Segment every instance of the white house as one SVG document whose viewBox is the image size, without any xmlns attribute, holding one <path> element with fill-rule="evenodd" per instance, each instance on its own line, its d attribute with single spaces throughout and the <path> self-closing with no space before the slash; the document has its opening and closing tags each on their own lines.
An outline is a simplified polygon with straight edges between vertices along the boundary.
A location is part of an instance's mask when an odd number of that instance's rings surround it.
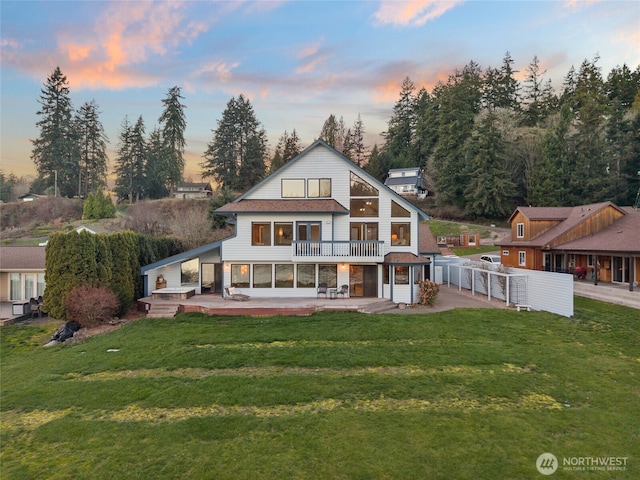
<svg viewBox="0 0 640 480">
<path fill-rule="evenodd" d="M 207 182 L 199 183 L 182 183 L 177 185 L 174 194 L 174 198 L 183 199 L 208 198 L 212 197 L 213 193 L 212 189 L 211 184 Z"/>
<path fill-rule="evenodd" d="M 397 193 L 404 195 L 426 195 L 427 191 L 427 187 L 422 168 L 416 167 L 410 167 L 408 168 L 402 168 L 390 169 L 387 177 L 385 181 L 385 185 Z"/>
<path fill-rule="evenodd" d="M 424 278 L 433 278 L 433 257 L 422 249 L 420 222 L 430 217 L 322 141 L 318 140 L 281 168 L 232 202 L 218 209 L 216 213 L 228 216 L 229 222 L 235 224 L 235 235 L 144 267 L 141 272 L 145 281 L 145 296 L 166 284 L 167 290 L 194 289 L 196 294 L 224 292 L 223 288 L 233 286 L 253 297 L 316 297 L 318 285 L 325 284 L 331 290 L 348 284 L 350 296 L 390 299 L 395 302 L 414 303 L 418 301 L 418 281 Z"/>
</svg>

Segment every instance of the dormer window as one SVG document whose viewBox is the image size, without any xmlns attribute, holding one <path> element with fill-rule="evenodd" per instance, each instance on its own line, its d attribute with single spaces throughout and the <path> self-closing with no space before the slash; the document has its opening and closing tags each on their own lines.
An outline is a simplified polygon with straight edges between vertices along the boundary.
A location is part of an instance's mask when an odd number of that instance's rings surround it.
<svg viewBox="0 0 640 480">
<path fill-rule="evenodd" d="M 517 223 L 516 228 L 516 237 L 519 238 L 524 238 L 524 223 Z"/>
</svg>

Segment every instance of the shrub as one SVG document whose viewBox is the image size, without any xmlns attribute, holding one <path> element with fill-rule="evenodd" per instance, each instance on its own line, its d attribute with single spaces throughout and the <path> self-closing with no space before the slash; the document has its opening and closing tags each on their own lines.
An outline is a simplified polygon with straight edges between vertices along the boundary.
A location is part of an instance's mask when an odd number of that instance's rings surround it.
<svg viewBox="0 0 640 480">
<path fill-rule="evenodd" d="M 420 304 L 425 305 L 434 306 L 437 296 L 439 292 L 439 285 L 436 283 L 429 280 L 419 281 L 420 292 L 419 290 Z"/>
<path fill-rule="evenodd" d="M 84 327 L 91 327 L 109 321 L 117 311 L 119 306 L 119 302 L 114 293 L 105 287 L 80 286 L 73 289 L 67 297 L 65 302 L 66 310 L 66 317 L 79 323 Z"/>
</svg>

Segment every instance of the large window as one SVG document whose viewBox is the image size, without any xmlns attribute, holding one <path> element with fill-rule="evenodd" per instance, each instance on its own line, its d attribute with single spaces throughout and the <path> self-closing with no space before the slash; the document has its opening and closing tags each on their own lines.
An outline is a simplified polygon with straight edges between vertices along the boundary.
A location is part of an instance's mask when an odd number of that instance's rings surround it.
<svg viewBox="0 0 640 480">
<path fill-rule="evenodd" d="M 410 212 L 404 208 L 399 205 L 399 204 L 392 200 L 391 211 L 391 216 L 394 217 L 410 217 Z"/>
<path fill-rule="evenodd" d="M 305 198 L 305 179 L 282 179 L 282 198 Z"/>
<path fill-rule="evenodd" d="M 10 300 L 19 300 L 23 299 L 21 285 L 21 273 L 10 273 Z"/>
<path fill-rule="evenodd" d="M 293 234 L 293 223 L 279 223 L 277 221 L 274 225 L 274 233 L 275 231 L 274 244 L 277 245 L 284 246 L 292 244 Z"/>
<path fill-rule="evenodd" d="M 252 225 L 252 245 L 257 246 L 271 246 L 271 223 L 261 223 L 253 222 Z"/>
<path fill-rule="evenodd" d="M 320 230 L 321 224 L 318 222 L 298 222 L 297 227 L 298 233 L 297 240 L 302 241 L 319 241 L 321 237 L 320 234 Z"/>
<path fill-rule="evenodd" d="M 253 288 L 271 288 L 272 284 L 272 264 L 255 264 L 253 267 Z"/>
<path fill-rule="evenodd" d="M 32 298 L 37 297 L 35 287 L 36 287 L 35 280 L 35 274 L 25 274 L 24 277 L 24 298 Z"/>
<path fill-rule="evenodd" d="M 315 264 L 297 264 L 297 288 L 315 288 Z"/>
<path fill-rule="evenodd" d="M 181 286 L 197 286 L 199 283 L 199 259 L 195 258 L 181 263 Z"/>
<path fill-rule="evenodd" d="M 43 273 L 38 273 L 37 276 L 37 295 L 40 296 L 44 294 L 45 286 L 45 274 Z"/>
<path fill-rule="evenodd" d="M 350 201 L 350 213 L 351 217 L 378 217 L 379 205 L 378 198 L 352 198 Z"/>
<path fill-rule="evenodd" d="M 307 180 L 307 196 L 310 198 L 327 198 L 331 197 L 331 179 L 327 178 L 311 178 Z"/>
<path fill-rule="evenodd" d="M 275 264 L 275 288 L 292 288 L 294 280 L 293 279 L 294 268 L 292 264 Z"/>
<path fill-rule="evenodd" d="M 517 234 L 517 238 L 524 238 L 524 223 L 517 223 L 516 228 Z"/>
<path fill-rule="evenodd" d="M 249 264 L 233 264 L 231 267 L 231 285 L 234 287 L 249 287 Z"/>
<path fill-rule="evenodd" d="M 283 179 L 281 185 L 281 194 L 282 198 L 331 198 L 331 178 L 310 178 L 305 180 L 304 178 L 297 178 L 295 179 Z"/>
<path fill-rule="evenodd" d="M 350 240 L 378 240 L 378 223 L 368 223 L 352 222 L 350 225 Z"/>
<path fill-rule="evenodd" d="M 329 288 L 337 288 L 337 264 L 320 264 L 318 274 L 318 284 L 326 283 Z"/>
<path fill-rule="evenodd" d="M 394 283 L 397 285 L 405 285 L 409 284 L 409 266 L 395 266 L 394 269 Z"/>
<path fill-rule="evenodd" d="M 398 246 L 403 246 L 410 245 L 411 241 L 410 228 L 410 223 L 391 223 L 391 245 Z"/>
<path fill-rule="evenodd" d="M 372 196 L 377 197 L 379 193 L 378 189 L 374 187 L 357 175 L 351 171 L 350 180 L 350 195 L 360 197 L 367 197 Z"/>
</svg>

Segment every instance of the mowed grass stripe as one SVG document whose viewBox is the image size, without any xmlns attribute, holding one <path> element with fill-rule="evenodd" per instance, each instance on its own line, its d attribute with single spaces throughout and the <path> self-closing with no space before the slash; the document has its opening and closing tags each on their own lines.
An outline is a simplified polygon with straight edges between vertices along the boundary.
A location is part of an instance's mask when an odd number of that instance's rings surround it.
<svg viewBox="0 0 640 480">
<path fill-rule="evenodd" d="M 402 411 L 425 412 L 429 411 L 465 413 L 494 411 L 507 412 L 512 411 L 561 409 L 562 405 L 549 395 L 538 393 L 530 393 L 512 400 L 501 398 L 442 398 L 430 400 L 413 398 L 407 399 L 381 398 L 353 400 L 330 399 L 293 405 L 277 405 L 262 407 L 257 406 L 225 405 L 215 404 L 204 406 L 184 408 L 173 408 L 143 407 L 139 405 L 130 405 L 117 411 L 87 413 L 70 409 L 51 411 L 36 410 L 28 413 L 4 412 L 3 426 L 7 429 L 32 430 L 70 414 L 80 420 L 101 420 L 125 422 L 171 422 L 203 417 L 243 416 L 276 417 L 325 413 L 337 410 L 350 410 L 360 412 L 395 412 Z"/>
<path fill-rule="evenodd" d="M 141 369 L 121 371 L 107 371 L 85 374 L 71 372 L 63 376 L 63 380 L 100 381 L 125 379 L 146 378 L 187 378 L 194 379 L 220 376 L 263 377 L 295 375 L 338 376 L 359 376 L 370 375 L 393 376 L 421 376 L 454 375 L 468 376 L 486 374 L 514 373 L 519 374 L 531 373 L 537 369 L 535 365 L 518 366 L 511 364 L 501 364 L 499 365 L 471 366 L 467 365 L 445 366 L 437 368 L 423 368 L 416 366 L 379 367 L 347 368 L 313 368 L 269 366 L 263 367 L 247 367 L 220 369 L 186 368 L 172 370 L 160 369 Z"/>
</svg>

